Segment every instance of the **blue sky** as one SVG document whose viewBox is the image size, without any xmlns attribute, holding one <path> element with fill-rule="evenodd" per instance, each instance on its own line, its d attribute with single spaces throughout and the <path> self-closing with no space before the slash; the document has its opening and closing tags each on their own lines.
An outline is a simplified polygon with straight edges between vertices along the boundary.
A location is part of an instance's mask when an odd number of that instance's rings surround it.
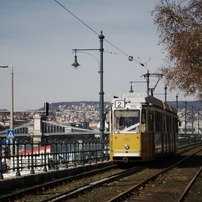
<svg viewBox="0 0 202 202">
<path fill-rule="evenodd" d="M 102 30 L 106 40 L 104 43 L 104 97 L 105 101 L 111 101 L 113 96 L 130 89 L 130 85 L 129 81 L 146 81 L 141 76 L 149 70 L 151 73 L 158 72 L 157 69 L 163 64 L 163 60 L 165 56 L 162 52 L 162 47 L 158 45 L 159 40 L 156 26 L 150 13 L 154 7 L 158 0 L 147 0 L 143 1 L 137 0 L 104 0 L 100 1 L 80 0 L 57 0 L 65 7 L 95 31 L 95 33 L 87 27 L 63 8 L 54 0 L 8 0 L 6 1 L 0 1 L 0 65 L 12 65 L 14 70 L 14 83 L 15 111 L 22 111 L 32 109 L 37 109 L 43 106 L 43 102 L 80 101 L 98 101 L 100 84 L 99 79 L 99 51 L 85 52 L 77 52 L 78 60 L 81 66 L 76 70 L 71 66 L 74 59 L 74 54 L 71 49 L 98 49 L 100 45 L 97 33 Z M 1 94 L 0 103 L 0 109 L 6 108 L 9 109 L 10 101 L 10 69 L 4 69 L 0 68 L 0 90 Z M 164 100 L 164 82 L 160 81 L 156 90 L 156 97 Z M 146 84 L 141 83 L 132 84 L 134 91 L 142 92 L 146 92 Z M 193 96 L 184 98 L 183 93 L 178 92 L 180 101 L 190 100 L 194 100 Z M 167 100 L 175 100 L 177 92 L 168 92 Z M 157 79 L 152 76 L 150 86 L 153 87 L 156 83 Z M 127 55 L 132 55 L 136 61 L 129 62 Z M 138 63 L 145 63 L 145 67 L 142 66 Z"/>
</svg>

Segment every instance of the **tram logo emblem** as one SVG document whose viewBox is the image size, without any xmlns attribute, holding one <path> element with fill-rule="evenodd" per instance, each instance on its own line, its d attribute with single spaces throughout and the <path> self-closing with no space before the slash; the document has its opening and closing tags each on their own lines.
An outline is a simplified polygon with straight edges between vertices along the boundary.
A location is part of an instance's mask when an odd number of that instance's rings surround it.
<svg viewBox="0 0 202 202">
<path fill-rule="evenodd" d="M 130 141 L 130 138 L 123 138 L 123 141 Z"/>
</svg>

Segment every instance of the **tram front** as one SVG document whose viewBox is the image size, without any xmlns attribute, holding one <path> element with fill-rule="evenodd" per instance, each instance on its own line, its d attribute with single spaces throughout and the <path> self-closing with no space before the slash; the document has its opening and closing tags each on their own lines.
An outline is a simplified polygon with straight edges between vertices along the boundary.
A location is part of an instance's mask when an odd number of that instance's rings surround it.
<svg viewBox="0 0 202 202">
<path fill-rule="evenodd" d="M 124 93 L 126 94 L 121 94 L 120 98 L 116 98 L 112 100 L 111 116 L 110 133 L 110 159 L 115 162 L 122 162 L 127 163 L 141 160 L 142 157 L 141 152 L 142 148 L 141 147 L 141 131 L 144 130 L 144 123 L 140 120 L 143 120 L 142 113 L 142 106 L 141 102 L 145 100 L 145 94 L 141 93 Z"/>
</svg>

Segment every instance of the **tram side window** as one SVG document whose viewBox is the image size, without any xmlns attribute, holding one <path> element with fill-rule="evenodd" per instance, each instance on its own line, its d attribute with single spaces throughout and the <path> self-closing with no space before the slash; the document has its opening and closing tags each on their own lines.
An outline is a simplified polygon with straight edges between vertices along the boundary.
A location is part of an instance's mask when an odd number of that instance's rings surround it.
<svg viewBox="0 0 202 202">
<path fill-rule="evenodd" d="M 166 127 L 165 118 L 165 114 L 162 114 L 162 132 L 166 132 Z"/>
<path fill-rule="evenodd" d="M 170 126 L 170 132 L 174 132 L 174 123 L 173 125 L 174 121 L 173 122 L 174 119 L 171 115 L 170 117 L 170 122 L 171 126 L 170 124 L 171 128 Z"/>
<path fill-rule="evenodd" d="M 155 124 L 156 128 L 156 132 L 158 132 L 162 131 L 162 114 L 160 112 L 156 111 L 155 114 L 155 122 L 156 126 Z"/>
<path fill-rule="evenodd" d="M 175 117 L 173 117 L 173 125 L 174 129 L 173 127 L 173 132 L 176 132 L 174 133 L 178 132 L 178 119 Z"/>
<path fill-rule="evenodd" d="M 144 108 L 142 111 L 141 124 L 141 132 L 145 132 L 146 130 L 146 112 Z"/>
<path fill-rule="evenodd" d="M 166 115 L 166 120 L 167 128 L 167 132 L 171 132 L 171 126 L 170 128 L 171 124 L 171 117 L 168 115 Z"/>
<path fill-rule="evenodd" d="M 178 124 L 178 122 L 180 126 L 182 124 L 177 121 L 179 121 L 177 117 L 175 121 L 176 127 L 176 128 L 175 132 L 178 133 L 178 127 L 179 129 Z"/>
<path fill-rule="evenodd" d="M 172 132 L 175 132 L 175 119 L 176 118 L 172 117 Z"/>
<path fill-rule="evenodd" d="M 153 112 L 149 111 L 148 124 L 148 131 L 154 131 L 154 117 Z"/>
</svg>

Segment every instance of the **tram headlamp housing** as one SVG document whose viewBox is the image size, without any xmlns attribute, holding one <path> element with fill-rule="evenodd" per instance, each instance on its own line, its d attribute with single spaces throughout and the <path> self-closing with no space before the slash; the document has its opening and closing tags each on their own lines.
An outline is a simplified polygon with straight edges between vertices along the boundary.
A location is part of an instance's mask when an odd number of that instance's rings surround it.
<svg viewBox="0 0 202 202">
<path fill-rule="evenodd" d="M 130 147 L 130 146 L 126 144 L 125 146 L 124 146 L 127 151 Z"/>
</svg>

